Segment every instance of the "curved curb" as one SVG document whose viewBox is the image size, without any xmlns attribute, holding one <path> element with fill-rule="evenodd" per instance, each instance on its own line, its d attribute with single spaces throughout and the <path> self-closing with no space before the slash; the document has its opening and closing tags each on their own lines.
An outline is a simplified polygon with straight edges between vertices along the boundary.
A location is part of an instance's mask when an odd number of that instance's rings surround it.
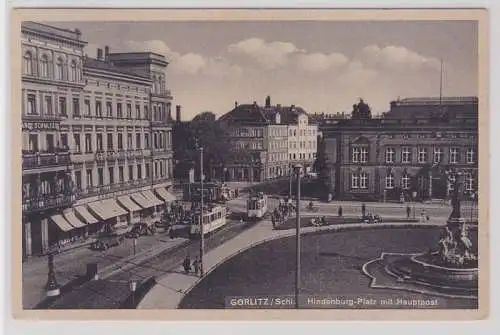
<svg viewBox="0 0 500 335">
<path fill-rule="evenodd" d="M 353 224 L 339 225 L 315 228 L 304 232 L 300 236 L 315 234 L 360 230 L 371 229 L 409 228 L 438 228 L 443 226 L 447 223 L 439 223 L 441 224 L 433 223 L 420 224 L 410 223 L 392 223 L 387 222 L 374 225 L 368 225 L 364 223 L 360 224 Z M 287 231 L 284 233 L 273 236 L 260 240 L 240 249 L 225 257 L 207 270 L 203 278 L 199 278 L 190 286 L 186 289 L 178 292 L 183 294 L 183 297 L 176 303 L 175 308 L 178 308 L 184 297 L 205 278 L 218 267 L 232 258 L 254 247 L 264 243 L 286 237 L 295 236 L 295 231 Z"/>
</svg>

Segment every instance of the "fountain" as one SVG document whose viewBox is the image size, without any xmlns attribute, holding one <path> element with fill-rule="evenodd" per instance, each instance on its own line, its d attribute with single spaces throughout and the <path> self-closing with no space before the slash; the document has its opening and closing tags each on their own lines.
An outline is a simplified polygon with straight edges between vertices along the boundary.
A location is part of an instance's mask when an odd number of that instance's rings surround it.
<svg viewBox="0 0 500 335">
<path fill-rule="evenodd" d="M 470 238 L 471 228 L 461 215 L 461 197 L 463 193 L 463 172 L 447 171 L 448 180 L 453 187 L 453 191 L 451 195 L 452 211 L 442 232 L 436 247 L 426 252 L 417 254 L 405 254 L 383 253 L 380 258 L 369 262 L 363 266 L 363 270 L 372 280 L 371 286 L 406 290 L 411 291 L 446 296 L 477 299 L 478 289 L 478 264 L 477 247 Z"/>
</svg>

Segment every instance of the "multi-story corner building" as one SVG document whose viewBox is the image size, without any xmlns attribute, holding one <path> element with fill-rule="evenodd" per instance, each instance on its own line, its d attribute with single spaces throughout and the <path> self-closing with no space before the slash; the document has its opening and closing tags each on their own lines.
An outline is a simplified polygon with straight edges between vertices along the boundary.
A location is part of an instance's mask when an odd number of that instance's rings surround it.
<svg viewBox="0 0 500 335">
<path fill-rule="evenodd" d="M 316 155 L 316 146 L 317 126 L 309 123 L 307 114 L 301 107 L 290 106 L 272 105 L 269 95 L 263 108 L 255 102 L 251 104 L 236 104 L 233 110 L 219 118 L 218 122 L 223 122 L 231 139 L 231 155 L 226 163 L 225 181 L 262 181 L 286 176 L 290 174 L 292 164 L 300 162 L 308 167 L 312 166 Z"/>
<path fill-rule="evenodd" d="M 23 105 L 22 109 L 23 155 L 23 256 L 47 252 L 52 245 L 62 245 L 83 238 L 108 226 L 126 226 L 154 213 L 174 198 L 168 191 L 172 175 L 169 105 L 171 97 L 160 69 L 164 71 L 167 64 L 163 56 L 149 53 L 111 54 L 106 46 L 105 53 L 99 48 L 96 59 L 86 57 L 83 52 L 86 42 L 81 39 L 81 33 L 32 22 L 23 22 L 22 29 L 23 74 L 22 79 Z M 128 54 L 135 65 L 142 62 L 145 70 L 125 66 Z"/>
<path fill-rule="evenodd" d="M 326 166 L 323 172 L 330 193 L 339 199 L 378 200 L 388 200 L 411 199 L 415 193 L 418 200 L 433 198 L 444 199 L 448 197 L 451 185 L 445 172 L 451 168 L 465 173 L 465 190 L 472 194 L 477 191 L 478 173 L 478 127 L 477 98 L 448 98 L 440 99 L 430 98 L 428 99 L 408 99 L 391 103 L 391 110 L 381 118 L 367 119 L 331 120 L 320 125 L 325 143 Z M 424 111 L 417 106 L 426 106 Z"/>
</svg>

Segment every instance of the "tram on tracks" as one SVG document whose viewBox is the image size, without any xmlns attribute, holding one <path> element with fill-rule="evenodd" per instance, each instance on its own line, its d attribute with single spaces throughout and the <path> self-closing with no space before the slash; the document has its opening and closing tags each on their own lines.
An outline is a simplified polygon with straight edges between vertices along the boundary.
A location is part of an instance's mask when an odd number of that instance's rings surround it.
<svg viewBox="0 0 500 335">
<path fill-rule="evenodd" d="M 247 218 L 250 220 L 260 220 L 267 214 L 268 210 L 268 196 L 261 192 L 250 195 L 247 201 Z"/>
<path fill-rule="evenodd" d="M 228 222 L 226 218 L 226 207 L 219 205 L 212 205 L 205 209 L 203 215 L 203 231 L 205 236 L 216 231 L 225 226 Z M 190 227 L 189 236 L 191 238 L 200 238 L 201 220 L 201 211 L 198 209 L 193 216 L 193 221 Z"/>
</svg>

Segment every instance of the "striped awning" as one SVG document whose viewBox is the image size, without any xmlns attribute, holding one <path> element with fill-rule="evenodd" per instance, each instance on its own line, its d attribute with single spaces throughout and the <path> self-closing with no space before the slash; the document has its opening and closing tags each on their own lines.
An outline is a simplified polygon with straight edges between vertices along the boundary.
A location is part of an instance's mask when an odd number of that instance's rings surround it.
<svg viewBox="0 0 500 335">
<path fill-rule="evenodd" d="M 142 208 L 135 203 L 134 203 L 129 196 L 122 196 L 117 199 L 117 202 L 128 210 L 128 211 L 133 212 L 140 211 L 141 209 Z"/>
<path fill-rule="evenodd" d="M 115 217 L 128 214 L 128 212 L 123 208 L 113 199 L 106 199 L 101 201 L 103 207 L 112 209 L 113 212 Z"/>
<path fill-rule="evenodd" d="M 107 220 L 116 216 L 114 213 L 113 208 L 103 206 L 103 204 L 101 201 L 97 201 L 88 204 L 89 209 L 96 215 L 98 216 L 100 220 Z"/>
<path fill-rule="evenodd" d="M 154 189 L 155 193 L 166 202 L 170 202 L 175 201 L 177 200 L 175 196 L 173 195 L 163 187 L 159 187 L 159 188 Z"/>
<path fill-rule="evenodd" d="M 155 196 L 151 190 L 147 190 L 142 192 L 142 195 L 156 206 L 165 204 L 164 203 L 163 200 L 157 199 L 159 198 Z"/>
<path fill-rule="evenodd" d="M 79 206 L 74 208 L 74 209 L 78 215 L 79 214 L 81 218 L 85 220 L 87 223 L 88 224 L 93 224 L 98 222 L 98 220 L 89 212 L 85 206 Z"/>
<path fill-rule="evenodd" d="M 68 210 L 63 211 L 63 215 L 64 217 L 73 227 L 78 228 L 82 228 L 86 226 L 86 224 L 76 217 L 75 213 L 70 209 Z"/>
<path fill-rule="evenodd" d="M 51 219 L 62 231 L 66 232 L 74 229 L 74 227 L 61 215 L 53 215 L 52 217 L 51 215 Z"/>
<path fill-rule="evenodd" d="M 138 192 L 131 195 L 131 198 L 136 202 L 143 208 L 150 208 L 155 206 L 153 203 L 146 198 L 139 192 Z"/>
</svg>

